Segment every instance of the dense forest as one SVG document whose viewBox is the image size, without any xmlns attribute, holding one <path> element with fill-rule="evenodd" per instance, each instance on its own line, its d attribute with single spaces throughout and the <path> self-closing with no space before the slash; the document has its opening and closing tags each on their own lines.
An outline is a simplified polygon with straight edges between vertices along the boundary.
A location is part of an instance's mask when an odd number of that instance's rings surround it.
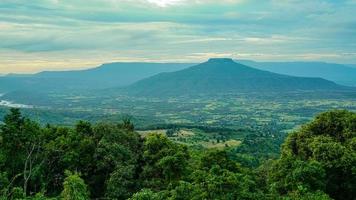
<svg viewBox="0 0 356 200">
<path fill-rule="evenodd" d="M 0 126 L 0 199 L 61 199 L 70 200 L 103 199 L 160 200 L 186 200 L 287 199 L 324 200 L 328 199 L 349 200 L 356 198 L 356 113 L 347 111 L 331 111 L 319 114 L 315 119 L 288 135 L 282 146 L 280 157 L 276 159 L 269 159 L 257 166 L 249 167 L 240 163 L 236 157 L 236 153 L 241 157 L 244 151 L 237 152 L 228 148 L 223 149 L 197 149 L 173 141 L 163 134 L 150 134 L 143 136 L 136 132 L 129 119 L 117 124 L 107 123 L 92 124 L 85 121 L 79 121 L 73 128 L 51 125 L 41 126 L 36 122 L 23 116 L 19 109 L 11 109 Z"/>
</svg>

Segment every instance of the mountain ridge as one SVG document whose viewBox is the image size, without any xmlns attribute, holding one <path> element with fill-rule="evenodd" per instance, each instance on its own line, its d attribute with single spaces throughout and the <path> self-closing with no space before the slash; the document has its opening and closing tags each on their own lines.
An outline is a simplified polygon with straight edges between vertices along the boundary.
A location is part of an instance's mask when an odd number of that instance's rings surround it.
<svg viewBox="0 0 356 200">
<path fill-rule="evenodd" d="M 321 62 L 286 62 L 259 62 L 248 60 L 235 60 L 241 63 L 258 69 L 265 70 L 281 74 L 302 77 L 317 77 L 322 78 L 347 86 L 356 86 L 356 68 L 349 65 Z"/>
<path fill-rule="evenodd" d="M 296 77 L 278 74 L 253 68 L 233 61 L 232 59 L 224 58 L 220 59 L 214 58 L 202 63 L 179 71 L 167 73 L 163 73 L 141 80 L 126 88 L 126 91 L 130 94 L 137 95 L 170 96 L 190 94 L 211 94 L 245 92 L 258 92 L 298 90 L 340 90 L 349 88 L 335 84 L 337 83 L 320 78 L 312 78 Z"/>
<path fill-rule="evenodd" d="M 34 74 L 10 74 L 6 76 L 0 77 L 0 92 L 7 92 L 19 90 L 53 90 L 57 91 L 78 90 L 99 89 L 103 89 L 113 87 L 121 87 L 129 85 L 139 80 L 159 73 L 168 71 L 169 72 L 182 69 L 192 65 L 189 63 L 138 63 L 140 62 L 130 63 L 119 62 L 115 63 L 109 63 L 103 64 L 97 67 L 82 70 L 64 71 L 45 71 Z"/>
</svg>

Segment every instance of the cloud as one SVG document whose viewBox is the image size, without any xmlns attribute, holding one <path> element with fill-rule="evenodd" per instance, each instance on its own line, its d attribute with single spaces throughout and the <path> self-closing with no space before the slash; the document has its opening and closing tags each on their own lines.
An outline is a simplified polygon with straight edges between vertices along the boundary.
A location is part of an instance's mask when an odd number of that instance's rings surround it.
<svg viewBox="0 0 356 200">
<path fill-rule="evenodd" d="M 0 73 L 9 69 L 13 71 L 28 71 L 51 67 L 57 69 L 61 64 L 65 67 L 76 66 L 86 66 L 101 62 L 108 62 L 117 60 L 180 61 L 192 61 L 205 59 L 209 56 L 231 56 L 240 58 L 273 60 L 274 59 L 292 60 L 299 59 L 303 60 L 318 59 L 325 61 L 338 62 L 356 63 L 356 18 L 354 14 L 354 0 L 345 0 L 341 1 L 323 0 L 310 1 L 304 0 L 287 0 L 283 1 L 271 0 L 264 1 L 250 0 L 171 0 L 165 1 L 151 0 L 69 0 L 0 0 L 0 9 Z M 15 55 L 16 59 L 8 59 L 11 55 Z M 25 68 L 27 62 L 29 70 Z"/>
<path fill-rule="evenodd" d="M 245 0 L 221 0 L 218 2 L 214 0 L 141 0 L 141 2 L 147 2 L 156 5 L 160 7 L 179 6 L 185 5 L 204 4 L 217 4 L 215 3 L 224 4 L 236 4 L 245 2 Z"/>
<path fill-rule="evenodd" d="M 154 4 L 161 7 L 165 7 L 175 5 L 181 3 L 183 3 L 184 0 L 147 0 L 147 2 Z"/>
</svg>

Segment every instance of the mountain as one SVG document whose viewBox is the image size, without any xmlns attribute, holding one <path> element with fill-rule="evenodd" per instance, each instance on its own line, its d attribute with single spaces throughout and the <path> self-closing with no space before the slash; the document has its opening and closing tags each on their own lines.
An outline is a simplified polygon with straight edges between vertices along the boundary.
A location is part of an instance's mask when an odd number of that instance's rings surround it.
<svg viewBox="0 0 356 200">
<path fill-rule="evenodd" d="M 35 75 L 36 77 L 47 78 L 64 78 L 84 80 L 100 81 L 100 84 L 106 85 L 102 86 L 107 88 L 106 84 L 107 85 L 123 86 L 131 84 L 139 80 L 159 73 L 166 72 L 171 72 L 180 70 L 193 65 L 189 63 L 107 63 L 109 64 L 104 64 L 98 67 L 86 70 L 73 71 L 51 72 L 42 72 Z M 98 88 L 97 82 L 92 84 Z"/>
<path fill-rule="evenodd" d="M 98 67 L 84 70 L 72 71 L 46 71 L 31 75 L 29 74 L 20 74 L 22 75 L 12 74 L 4 77 L 0 77 L 0 93 L 5 92 L 9 92 L 18 90 L 27 91 L 37 91 L 41 90 L 52 91 L 82 90 L 95 89 L 102 89 L 106 88 L 126 86 L 144 78 L 163 72 L 171 72 L 183 69 L 193 65 L 189 63 L 107 63 L 109 64 L 104 64 Z"/>
<path fill-rule="evenodd" d="M 326 79 L 343 85 L 350 86 L 356 86 L 356 69 L 351 65 L 346 65 L 330 63 L 316 62 L 259 62 L 244 60 L 238 60 L 238 62 L 258 69 L 265 70 L 281 74 L 303 77 L 318 77 Z"/>
<path fill-rule="evenodd" d="M 241 64 L 235 62 L 231 59 L 210 59 L 209 61 L 180 71 L 167 73 L 162 73 L 140 81 L 126 88 L 125 91 L 133 95 L 166 96 L 176 96 L 196 94 L 221 94 L 232 93 L 269 92 L 276 92 L 306 90 L 343 90 L 347 88 L 321 78 L 310 78 L 294 77 L 286 75 L 282 75 L 257 69 Z"/>
</svg>

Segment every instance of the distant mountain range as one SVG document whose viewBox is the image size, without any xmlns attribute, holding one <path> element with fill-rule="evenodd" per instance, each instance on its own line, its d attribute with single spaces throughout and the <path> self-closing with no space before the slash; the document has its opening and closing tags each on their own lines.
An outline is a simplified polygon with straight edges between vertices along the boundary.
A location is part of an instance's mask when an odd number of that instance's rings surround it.
<svg viewBox="0 0 356 200">
<path fill-rule="evenodd" d="M 296 77 L 278 74 L 253 68 L 245 65 L 234 62 L 232 59 L 211 59 L 204 63 L 179 71 L 167 73 L 162 73 L 140 81 L 126 88 L 127 92 L 132 95 L 165 96 L 176 96 L 198 94 L 223 94 L 230 93 L 271 92 L 299 91 L 328 90 L 346 90 L 349 88 L 338 85 L 333 82 L 320 78 L 312 78 Z"/>
<path fill-rule="evenodd" d="M 237 62 L 259 69 L 287 75 L 302 77 L 318 77 L 333 81 L 339 84 L 350 86 L 356 86 L 356 65 L 346 65 L 330 63 L 318 62 L 257 62 L 245 60 L 238 60 Z"/>
<path fill-rule="evenodd" d="M 207 62 L 198 65 L 191 63 L 112 63 L 104 64 L 98 67 L 84 70 L 72 71 L 47 71 L 35 74 L 12 74 L 0 77 L 0 93 L 8 93 L 4 97 L 22 96 L 23 100 L 34 94 L 33 97 L 41 98 L 38 93 L 81 91 L 98 90 L 115 88 L 111 90 L 124 91 L 117 88 L 125 88 L 126 93 L 135 94 L 150 95 L 202 93 L 219 93 L 234 92 L 257 91 L 270 91 L 330 89 L 340 89 L 341 87 L 332 82 L 323 79 L 326 79 L 349 86 L 356 85 L 356 68 L 349 67 L 344 65 L 326 63 L 310 62 L 258 62 L 242 60 L 236 63 L 229 59 L 212 59 Z M 310 77 L 321 77 L 319 78 L 298 78 L 291 76 Z"/>
<path fill-rule="evenodd" d="M 129 85 L 137 81 L 159 73 L 177 71 L 193 65 L 188 63 L 111 63 L 107 64 L 104 64 L 98 67 L 85 70 L 71 71 L 47 71 L 31 75 L 29 74 L 11 74 L 0 78 L 0 92 L 7 92 L 19 90 L 28 91 L 37 91 L 41 90 L 54 91 L 83 90 L 94 89 L 101 89 L 113 87 L 120 87 Z"/>
</svg>

